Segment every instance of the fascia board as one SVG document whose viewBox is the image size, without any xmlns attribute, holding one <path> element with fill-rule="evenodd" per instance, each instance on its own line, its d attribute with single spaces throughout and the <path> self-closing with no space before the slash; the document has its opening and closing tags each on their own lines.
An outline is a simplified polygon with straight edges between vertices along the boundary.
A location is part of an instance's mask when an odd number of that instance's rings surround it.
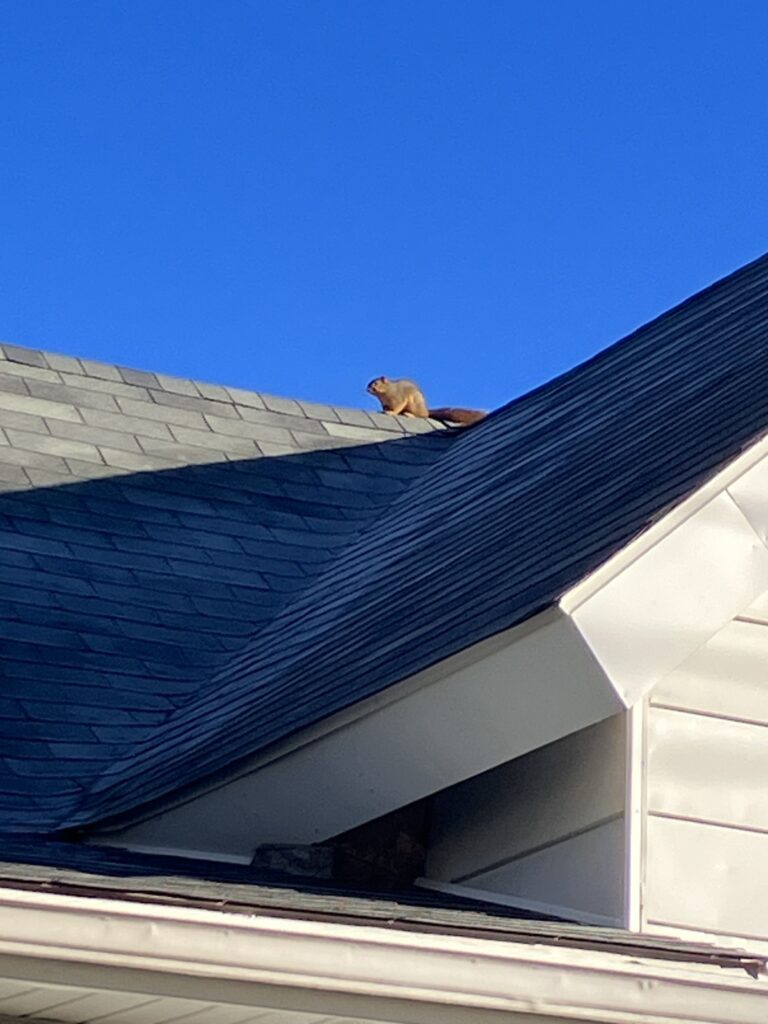
<svg viewBox="0 0 768 1024">
<path fill-rule="evenodd" d="M 732 486 L 738 480 L 768 457 L 768 434 L 730 462 L 690 495 L 617 552 L 604 563 L 573 586 L 559 599 L 559 606 L 565 613 L 571 614 L 635 561 L 641 558 L 661 540 L 683 524 L 711 500 Z"/>
<path fill-rule="evenodd" d="M 218 1003 L 363 1016 L 399 1024 L 432 1024 L 437 1020 L 475 1022 L 505 1019 L 535 1022 L 593 1021 L 605 1024 L 668 1024 L 682 1016 L 691 1024 L 764 1024 L 768 1007 L 766 978 L 710 965 L 657 960 L 619 953 L 570 949 L 549 945 L 263 916 L 248 917 L 224 912 L 0 889 L 0 974 L 51 984 L 92 985 L 97 988 L 199 998 Z"/>
<path fill-rule="evenodd" d="M 768 551 L 764 542 L 768 513 L 768 489 L 760 486 L 768 477 L 768 452 L 763 439 L 680 506 L 561 599 L 560 608 L 571 618 L 626 707 L 631 707 L 658 682 L 768 588 Z"/>
<path fill-rule="evenodd" d="M 319 842 L 622 711 L 620 701 L 574 625 L 555 609 L 500 639 L 444 662 L 377 697 L 323 723 L 323 729 L 307 730 L 276 756 L 258 760 L 237 778 L 117 831 L 101 833 L 96 839 L 132 849 L 173 849 L 177 851 L 250 856 L 258 844 L 274 842 L 300 844 Z"/>
</svg>

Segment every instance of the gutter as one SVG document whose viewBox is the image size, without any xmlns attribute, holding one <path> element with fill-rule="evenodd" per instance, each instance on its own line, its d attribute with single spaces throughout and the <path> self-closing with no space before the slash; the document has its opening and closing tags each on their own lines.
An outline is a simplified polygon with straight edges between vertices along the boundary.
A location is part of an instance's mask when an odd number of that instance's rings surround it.
<svg viewBox="0 0 768 1024">
<path fill-rule="evenodd" d="M 381 927 L 199 909 L 5 889 L 0 889 L 0 975 L 45 984 L 74 985 L 204 1000 L 221 1004 L 373 1018 L 398 1024 L 471 1024 L 502 1019 L 555 1024 L 572 1021 L 606 1024 L 670 1024 L 684 1020 L 690 1024 L 763 1024 L 768 1018 L 768 979 L 749 975 L 746 959 L 743 970 L 727 971 L 717 966 L 654 960 L 640 956 L 462 936 L 389 930 Z"/>
</svg>

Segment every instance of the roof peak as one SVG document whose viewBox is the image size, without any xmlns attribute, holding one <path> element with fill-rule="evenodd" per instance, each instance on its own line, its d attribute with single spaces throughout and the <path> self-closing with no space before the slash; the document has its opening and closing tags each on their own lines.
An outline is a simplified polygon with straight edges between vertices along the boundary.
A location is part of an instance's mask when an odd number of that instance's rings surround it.
<svg viewBox="0 0 768 1024">
<path fill-rule="evenodd" d="M 249 407 L 273 413 L 302 416 L 312 419 L 339 422 L 368 429 L 372 427 L 400 434 L 418 433 L 434 428 L 433 422 L 427 426 L 421 421 L 388 416 L 373 410 L 311 401 L 291 396 L 281 396 L 252 389 L 214 383 L 152 371 L 127 367 L 118 364 L 52 352 L 3 341 L 0 345 L 0 374 L 4 362 L 29 368 L 29 374 L 40 379 L 49 379 L 53 382 L 77 386 L 78 378 L 111 382 L 119 386 L 131 386 L 147 389 L 153 398 L 167 395 Z"/>
</svg>

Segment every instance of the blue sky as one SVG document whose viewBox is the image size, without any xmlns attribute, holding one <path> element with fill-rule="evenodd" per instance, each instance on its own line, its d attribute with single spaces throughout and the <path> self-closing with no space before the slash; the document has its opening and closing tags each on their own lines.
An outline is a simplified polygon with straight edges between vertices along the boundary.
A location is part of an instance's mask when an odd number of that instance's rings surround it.
<svg viewBox="0 0 768 1024">
<path fill-rule="evenodd" d="M 0 338 L 14 343 L 304 398 L 373 407 L 363 385 L 378 373 L 417 378 L 432 403 L 494 407 L 585 358 L 693 292 L 768 249 L 768 4 L 752 2 L 534 2 L 506 0 L 0 0 Z"/>
</svg>

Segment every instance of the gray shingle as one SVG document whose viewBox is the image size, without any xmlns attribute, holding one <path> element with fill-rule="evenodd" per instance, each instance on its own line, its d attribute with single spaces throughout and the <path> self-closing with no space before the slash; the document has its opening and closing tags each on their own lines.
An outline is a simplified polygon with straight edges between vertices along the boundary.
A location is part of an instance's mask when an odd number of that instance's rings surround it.
<svg viewBox="0 0 768 1024">
<path fill-rule="evenodd" d="M 149 389 L 158 387 L 158 382 L 155 374 L 144 371 L 140 371 L 129 368 L 122 367 L 118 367 L 121 378 L 127 384 Z"/>
<path fill-rule="evenodd" d="M 228 437 L 243 437 L 255 440 L 263 440 L 286 444 L 290 443 L 290 437 L 286 425 L 293 422 L 290 418 L 284 417 L 274 413 L 262 412 L 256 412 L 262 419 L 257 421 L 245 420 L 230 420 L 210 415 L 206 416 L 207 423 L 212 431 L 216 434 Z"/>
<path fill-rule="evenodd" d="M 134 401 L 130 398 L 119 397 L 118 403 L 121 410 L 129 416 L 157 421 L 167 424 L 181 425 L 200 430 L 208 429 L 206 422 L 201 413 L 170 405 L 153 402 Z"/>
<path fill-rule="evenodd" d="M 305 418 L 301 407 L 297 401 L 290 399 L 269 395 L 262 394 L 261 397 L 267 409 L 273 412 Z"/>
<path fill-rule="evenodd" d="M 359 446 L 361 439 L 359 433 L 355 438 L 333 437 L 329 434 L 309 433 L 295 429 L 290 431 L 293 443 L 304 451 L 334 450 L 346 446 Z M 265 449 L 263 454 L 283 454 L 283 452 Z M 347 428 L 351 430 L 356 430 L 359 428 Z M 260 446 L 264 446 L 260 441 Z"/>
<path fill-rule="evenodd" d="M 200 447 L 183 444 L 172 437 L 169 430 L 170 440 L 163 440 L 152 438 L 139 438 L 141 447 L 147 454 L 161 456 L 169 464 L 178 463 L 187 465 L 191 464 L 210 463 L 218 461 L 225 462 L 227 457 L 223 449 L 224 443 L 219 447 Z"/>
<path fill-rule="evenodd" d="M 232 404 L 231 398 L 225 387 L 201 382 L 196 382 L 196 386 L 201 396 L 205 399 L 212 401 L 221 403 Z"/>
<path fill-rule="evenodd" d="M 80 415 L 74 405 L 42 399 L 23 394 L 0 392 L 0 409 L 24 413 L 31 415 L 53 419 L 66 420 L 72 422 L 82 422 Z"/>
<path fill-rule="evenodd" d="M 1 372 L 4 364 L 0 361 L 0 391 L 7 392 L 12 392 L 18 394 L 29 394 L 26 383 L 23 377 L 11 375 Z"/>
<path fill-rule="evenodd" d="M 11 427 L 33 432 L 47 434 L 50 432 L 48 427 L 45 422 L 41 417 L 21 412 L 17 412 L 0 407 L 0 427 L 3 428 Z"/>
<path fill-rule="evenodd" d="M 8 485 L 11 490 L 16 486 L 25 486 L 28 480 L 22 467 L 13 465 L 4 465 L 0 461 L 0 481 Z"/>
<path fill-rule="evenodd" d="M 41 382 L 58 383 L 61 379 L 60 374 L 50 369 L 33 366 L 8 360 L 0 361 L 0 368 L 5 376 L 15 376 L 23 379 L 29 382 L 34 381 Z"/>
<path fill-rule="evenodd" d="M 149 392 L 144 388 L 119 382 L 118 380 L 109 380 L 88 376 L 78 376 L 62 373 L 60 378 L 64 384 L 84 390 L 105 394 L 119 398 L 125 398 L 134 401 L 150 401 Z"/>
<path fill-rule="evenodd" d="M 136 452 L 129 450 L 127 446 L 119 448 L 115 448 L 101 444 L 98 449 L 107 467 L 132 471 L 147 471 L 167 468 L 169 463 L 167 458 L 148 454 L 140 449 Z"/>
<path fill-rule="evenodd" d="M 137 453 L 141 452 L 138 442 L 133 435 L 127 432 L 114 431 L 100 426 L 94 426 L 87 424 L 52 420 L 47 422 L 49 432 L 59 438 L 65 438 L 85 442 L 96 447 L 107 446 Z"/>
<path fill-rule="evenodd" d="M 112 365 L 90 360 L 81 359 L 80 362 L 86 376 L 99 379 L 121 383 L 123 379 L 118 368 Z"/>
<path fill-rule="evenodd" d="M 0 461 L 5 464 L 22 467 L 28 475 L 40 470 L 66 477 L 70 476 L 70 471 L 63 458 L 26 449 L 15 448 L 10 446 L 0 448 Z M 60 482 L 54 479 L 53 483 Z"/>
<path fill-rule="evenodd" d="M 4 343 L 0 348 L 6 360 L 32 367 L 48 368 L 48 364 L 44 355 L 42 352 L 18 347 Z"/>
<path fill-rule="evenodd" d="M 337 416 L 341 423 L 361 427 L 367 430 L 371 428 L 374 424 L 368 413 L 362 410 L 346 408 L 337 409 Z M 394 417 L 386 417 L 386 420 L 378 428 L 391 430 L 397 424 L 391 424 L 387 421 L 394 420 Z"/>
<path fill-rule="evenodd" d="M 261 409 L 265 409 L 266 407 L 261 397 L 257 393 L 237 388 L 229 387 L 226 389 L 232 400 L 237 405 Z"/>
<path fill-rule="evenodd" d="M 200 397 L 197 387 L 193 381 L 162 374 L 156 374 L 159 386 L 163 390 L 174 394 L 183 395 L 195 398 Z"/>
<path fill-rule="evenodd" d="M 312 402 L 301 401 L 299 404 L 305 416 L 311 419 L 320 420 L 339 421 L 339 416 L 332 406 L 320 404 Z"/>
<path fill-rule="evenodd" d="M 408 418 L 404 418 L 400 416 L 390 416 L 383 413 L 370 412 L 368 415 L 370 423 L 376 428 L 380 430 L 387 430 L 391 432 L 403 434 L 407 431 Z"/>
<path fill-rule="evenodd" d="M 372 428 L 372 422 L 368 427 L 361 425 L 351 425 L 341 422 L 339 423 L 323 421 L 323 425 L 326 431 L 331 437 L 338 438 L 348 438 L 354 440 L 364 441 L 379 440 L 386 440 L 391 438 L 391 433 L 386 430 Z"/>
<path fill-rule="evenodd" d="M 205 447 L 218 451 L 222 449 L 227 453 L 239 453 L 245 455 L 252 455 L 256 454 L 255 442 L 249 438 L 239 437 L 206 431 L 192 429 L 182 426 L 172 425 L 171 430 L 173 435 L 181 443 L 195 447 Z M 264 428 L 267 435 L 276 433 L 268 428 Z"/>
<path fill-rule="evenodd" d="M 128 435 L 138 435 L 142 438 L 149 438 L 168 441 L 172 443 L 172 436 L 167 424 L 148 418 L 137 416 L 131 416 L 125 413 L 104 411 L 87 408 L 78 409 L 86 424 L 104 430 L 124 433 Z"/>
<path fill-rule="evenodd" d="M 259 452 L 264 456 L 290 456 L 296 451 L 297 447 L 303 452 L 319 451 L 336 445 L 326 443 L 325 439 L 314 434 L 302 434 L 292 429 L 289 441 L 283 444 L 278 441 L 269 441 L 262 439 L 256 442 Z"/>
<path fill-rule="evenodd" d="M 80 411 L 89 408 L 115 412 L 119 412 L 116 397 L 98 392 L 93 392 L 67 384 L 51 383 L 31 380 L 27 380 L 26 385 L 31 395 L 42 399 L 77 407 Z M 71 381 L 78 379 L 70 376 Z"/>
<path fill-rule="evenodd" d="M 194 397 L 168 392 L 154 391 L 150 393 L 154 401 L 160 405 L 178 409 L 183 409 L 203 415 L 210 414 L 232 419 L 239 419 L 239 414 L 234 405 L 225 403 L 212 401 L 199 397 Z"/>
<path fill-rule="evenodd" d="M 268 411 L 246 408 L 242 408 L 241 412 L 243 420 L 251 424 L 279 427 L 289 430 L 294 430 L 325 437 L 327 433 L 320 421 L 302 416 L 289 415 L 276 411 Z"/>
<path fill-rule="evenodd" d="M 85 372 L 82 364 L 79 359 L 69 356 L 64 356 L 53 353 L 45 352 L 44 355 L 48 365 L 52 370 L 74 374 L 84 374 Z"/>
<path fill-rule="evenodd" d="M 100 463 L 102 460 L 97 448 L 93 445 L 63 437 L 58 437 L 25 431 L 14 428 L 7 428 L 5 432 L 14 447 L 32 452 L 37 452 L 59 456 L 63 458 L 73 458 Z"/>
<path fill-rule="evenodd" d="M 109 478 L 119 475 L 127 471 L 115 465 L 108 465 L 104 462 L 67 458 L 65 461 L 68 469 L 76 479 L 83 481 Z M 103 457 L 99 451 L 100 458 Z"/>
</svg>

